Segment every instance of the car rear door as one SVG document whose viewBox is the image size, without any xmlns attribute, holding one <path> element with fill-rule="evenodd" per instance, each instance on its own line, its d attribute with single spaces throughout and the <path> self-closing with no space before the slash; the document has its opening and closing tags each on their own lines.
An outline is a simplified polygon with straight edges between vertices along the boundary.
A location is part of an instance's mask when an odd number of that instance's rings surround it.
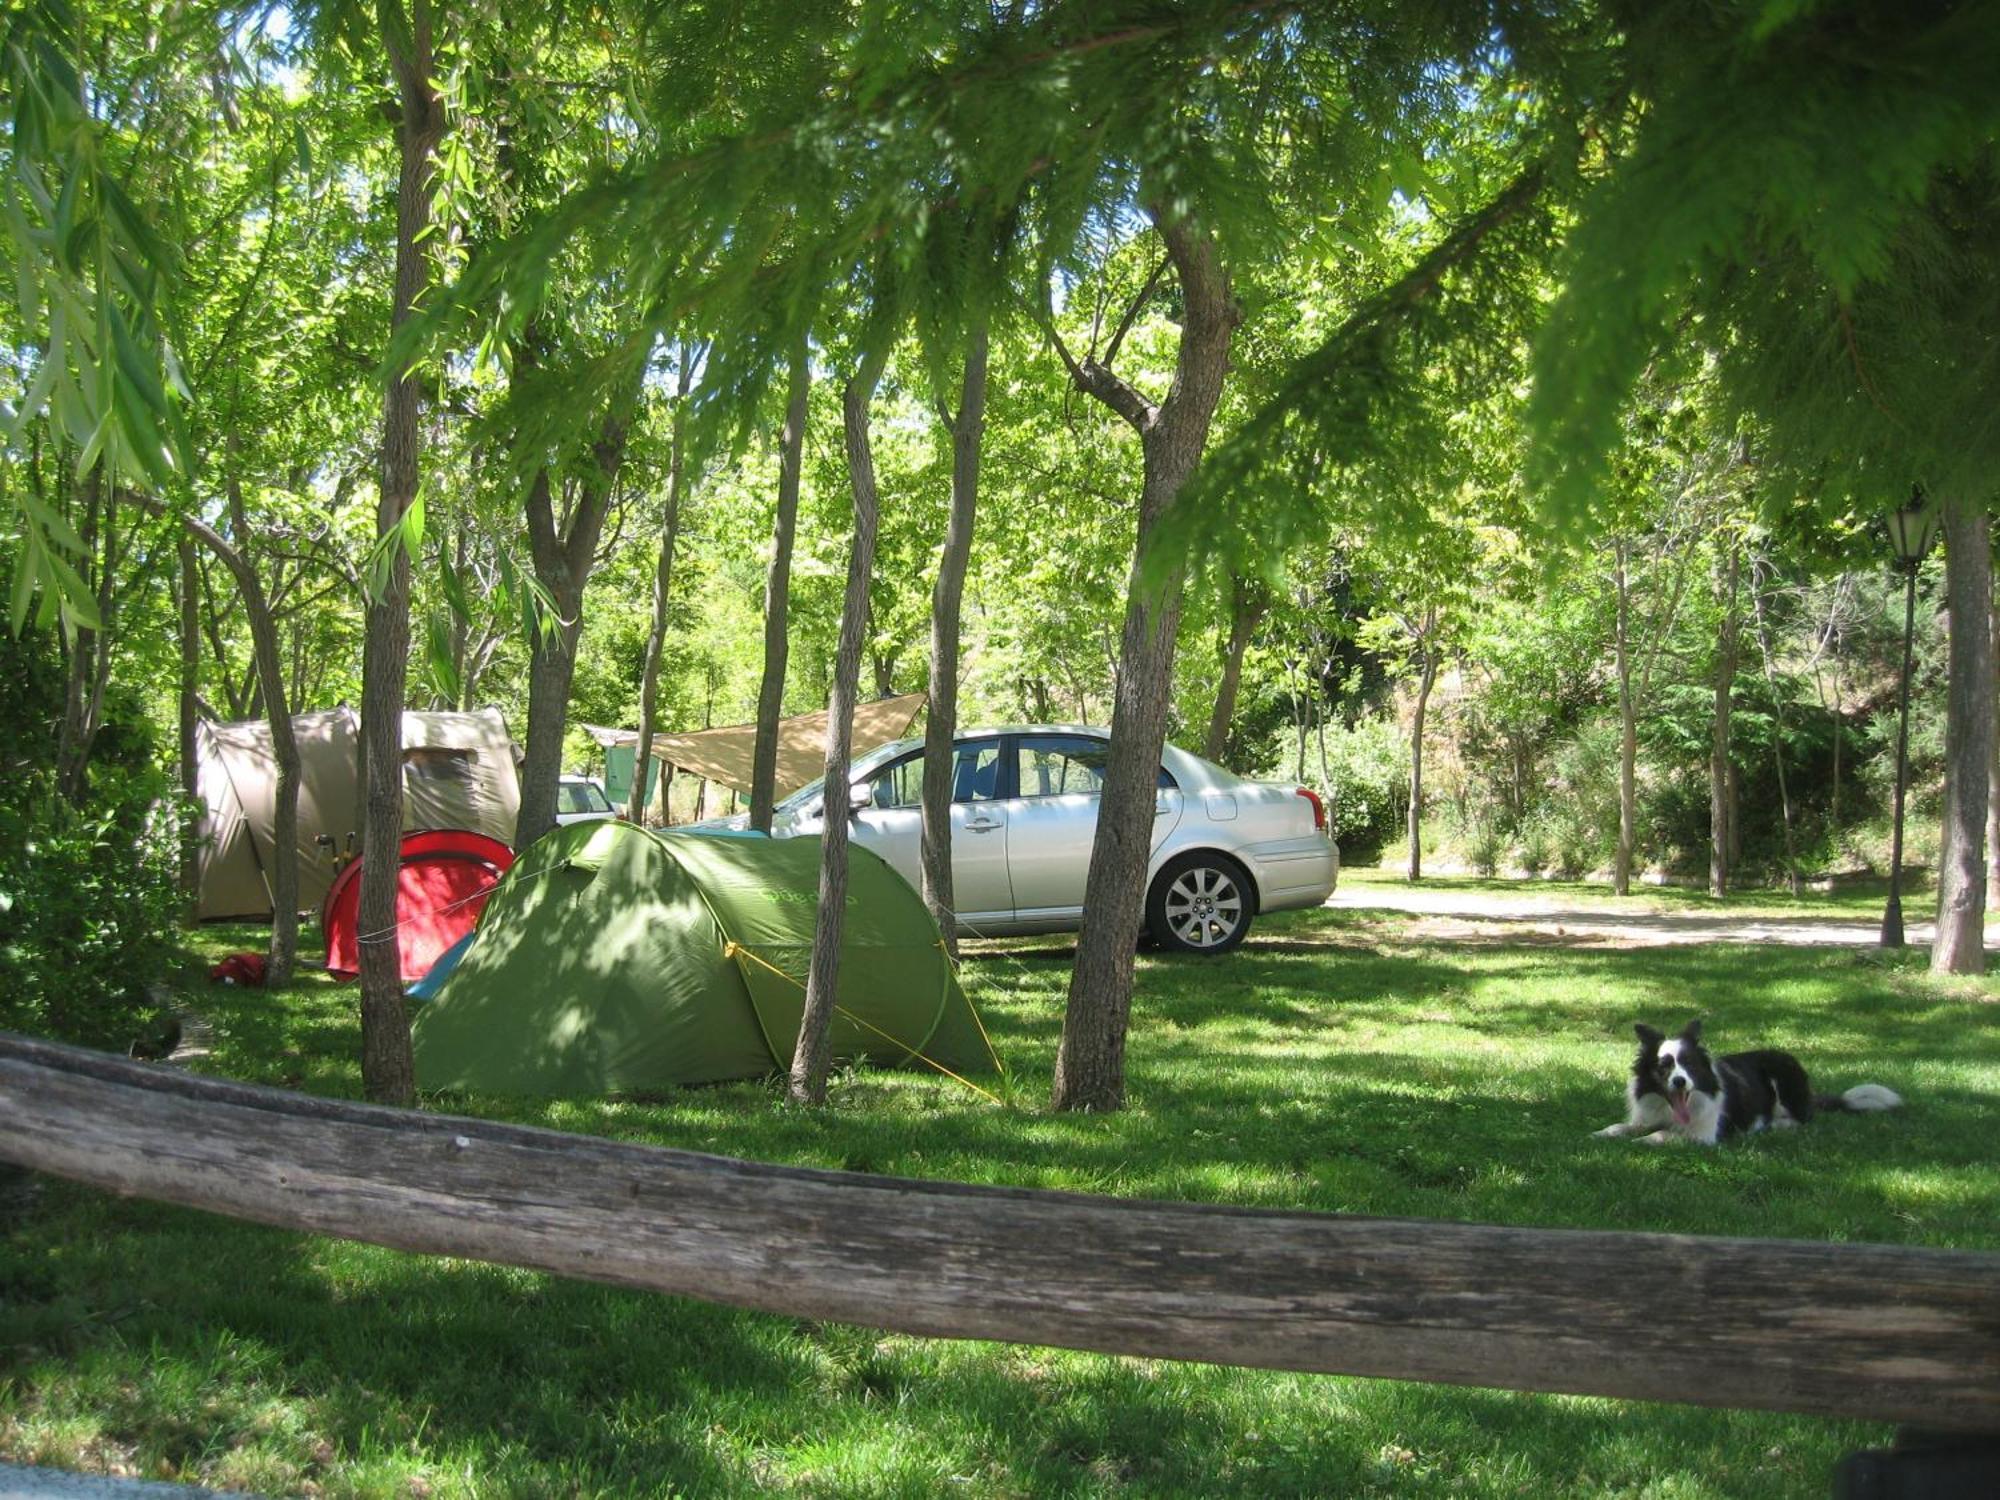
<svg viewBox="0 0 2000 1500">
<path fill-rule="evenodd" d="M 1071 923 L 1081 916 L 1109 744 L 1102 736 L 1058 733 L 1025 733 L 1013 737 L 1008 757 L 1012 780 L 1006 808 L 1009 821 L 1009 863 L 1018 923 Z M 1157 848 L 1180 820 L 1184 800 L 1170 775 L 1160 772 L 1151 845 Z"/>
</svg>

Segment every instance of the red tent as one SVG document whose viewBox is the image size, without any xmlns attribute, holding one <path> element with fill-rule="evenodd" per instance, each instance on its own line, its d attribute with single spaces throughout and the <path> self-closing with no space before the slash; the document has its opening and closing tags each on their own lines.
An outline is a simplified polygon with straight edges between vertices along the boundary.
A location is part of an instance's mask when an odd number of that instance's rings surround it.
<svg viewBox="0 0 2000 1500">
<path fill-rule="evenodd" d="M 469 831 L 447 829 L 407 833 L 402 837 L 396 904 L 402 982 L 410 985 L 423 977 L 438 957 L 473 929 L 488 896 L 513 861 L 512 851 L 497 839 Z M 339 873 L 328 892 L 321 915 L 329 972 L 346 979 L 359 973 L 358 911 L 362 860 L 356 859 Z"/>
</svg>

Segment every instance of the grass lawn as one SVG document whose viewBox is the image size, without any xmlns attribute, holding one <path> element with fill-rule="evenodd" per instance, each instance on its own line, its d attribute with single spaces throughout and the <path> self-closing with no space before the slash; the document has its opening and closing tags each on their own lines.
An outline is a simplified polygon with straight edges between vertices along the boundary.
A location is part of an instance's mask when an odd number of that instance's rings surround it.
<svg viewBox="0 0 2000 1500">
<path fill-rule="evenodd" d="M 45 1180 L 0 1193 L 0 1453 L 17 1460 L 181 1478 L 281 1495 L 1114 1495 L 1823 1496 L 1841 1453 L 1888 1439 L 1888 1429 L 1779 1416 L 1236 1370 L 881 1335 L 258 1228 Z M 1142 958 L 1129 1050 L 1130 1109 L 1115 1117 L 1052 1117 L 1045 1106 L 1067 975 L 1067 939 L 988 945 L 966 962 L 966 982 L 1012 1072 L 1003 1109 L 932 1076 L 844 1073 L 824 1114 L 794 1111 L 766 1084 L 688 1090 L 652 1100 L 435 1101 L 457 1111 L 773 1161 L 1146 1197 L 1506 1223 L 2000 1248 L 2000 1178 L 1989 1121 L 2000 1092 L 2000 1011 L 1984 983 L 1932 983 L 1921 956 L 1736 946 L 1613 951 L 1538 945 L 1429 946 L 1363 911 L 1314 911 L 1266 920 L 1245 950 L 1217 961 Z M 1719 1044 L 1794 1046 L 1828 1088 L 1878 1080 L 1909 1098 L 1899 1115 L 1837 1118 L 1716 1151 L 1650 1150 L 1588 1136 L 1618 1116 L 1634 1018 L 1674 1026 L 1696 1013 Z M 215 1020 L 214 1072 L 336 1094 L 359 1092 L 353 994 L 314 978 L 284 997 L 220 989 L 196 998 Z M 205 932 L 210 952 L 254 944 L 250 928 Z"/>
</svg>

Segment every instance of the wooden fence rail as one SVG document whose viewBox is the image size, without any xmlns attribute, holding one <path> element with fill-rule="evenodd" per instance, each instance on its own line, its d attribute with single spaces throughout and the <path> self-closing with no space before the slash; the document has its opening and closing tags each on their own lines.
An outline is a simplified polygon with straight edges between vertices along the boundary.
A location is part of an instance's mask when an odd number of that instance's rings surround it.
<svg viewBox="0 0 2000 1500">
<path fill-rule="evenodd" d="M 798 1169 L 298 1095 L 0 1034 L 0 1158 L 98 1186 L 269 1224 L 806 1317 L 941 1337 L 978 1338 L 1239 1365 L 1881 1419 L 1970 1432 L 2000 1432 L 2000 1255 L 1877 1246 L 1512 1228 L 1130 1201 Z"/>
</svg>

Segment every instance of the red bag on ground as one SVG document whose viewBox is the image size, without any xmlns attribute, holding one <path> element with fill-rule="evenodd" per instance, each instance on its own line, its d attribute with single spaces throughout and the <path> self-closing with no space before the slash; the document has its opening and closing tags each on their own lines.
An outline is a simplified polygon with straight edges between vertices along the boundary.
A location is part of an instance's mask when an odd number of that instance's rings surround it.
<svg viewBox="0 0 2000 1500">
<path fill-rule="evenodd" d="M 210 982 L 248 987 L 263 987 L 266 979 L 267 961 L 265 954 L 254 952 L 241 952 L 228 956 L 213 967 L 209 974 Z"/>
</svg>

